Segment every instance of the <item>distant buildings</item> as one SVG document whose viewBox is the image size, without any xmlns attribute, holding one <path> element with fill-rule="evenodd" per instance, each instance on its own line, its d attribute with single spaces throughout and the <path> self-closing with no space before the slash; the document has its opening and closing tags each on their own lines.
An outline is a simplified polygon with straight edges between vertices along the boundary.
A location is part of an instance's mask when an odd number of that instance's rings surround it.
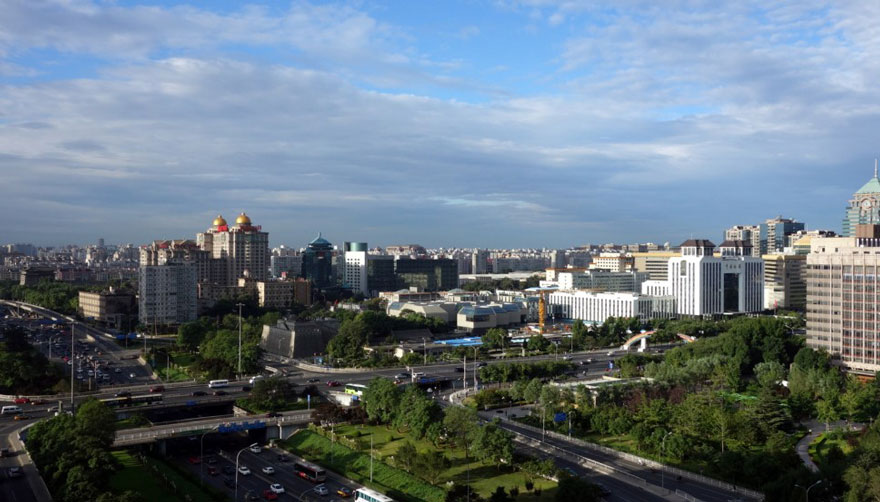
<svg viewBox="0 0 880 502">
<path fill-rule="evenodd" d="M 349 289 L 354 293 L 360 293 L 365 296 L 369 296 L 370 292 L 368 280 L 368 247 L 366 242 L 345 242 L 343 246 L 343 261 L 342 284 L 343 288 Z"/>
<path fill-rule="evenodd" d="M 335 282 L 333 272 L 333 258 L 334 252 L 332 244 L 320 235 L 309 243 L 303 255 L 303 274 L 305 278 L 311 281 L 314 286 L 319 289 L 329 288 L 335 286 Z"/>
<path fill-rule="evenodd" d="M 405 288 L 417 288 L 424 291 L 444 291 L 457 288 L 459 284 L 458 266 L 455 260 L 449 259 L 413 259 L 400 257 L 395 262 L 395 273 L 399 286 Z"/>
<path fill-rule="evenodd" d="M 805 224 L 792 219 L 785 218 L 779 216 L 768 220 L 758 225 L 735 225 L 724 232 L 725 241 L 749 241 L 752 252 L 752 256 L 759 257 L 765 254 L 781 251 L 789 245 L 788 237 L 805 229 Z"/>
<path fill-rule="evenodd" d="M 764 263 L 764 309 L 781 309 L 803 311 L 806 306 L 806 255 L 790 253 L 775 253 L 762 256 Z"/>
<path fill-rule="evenodd" d="M 878 172 L 877 163 L 875 159 L 874 176 L 857 191 L 848 203 L 842 225 L 841 237 L 855 237 L 856 226 L 860 224 L 876 224 L 880 223 L 880 178 L 878 178 Z"/>
<path fill-rule="evenodd" d="M 641 291 L 641 284 L 648 279 L 648 274 L 644 272 L 616 272 L 597 269 L 580 272 L 558 272 L 556 276 L 559 289 L 564 290 L 580 289 L 585 290 L 595 290 L 607 292 L 633 292 L 637 293 Z"/>
<path fill-rule="evenodd" d="M 198 284 L 198 278 L 196 266 L 191 262 L 180 259 L 173 259 L 161 265 L 142 265 L 139 269 L 138 298 L 139 302 L 139 320 L 142 324 L 171 325 L 197 320 L 198 300 L 197 296 Z"/>
</svg>

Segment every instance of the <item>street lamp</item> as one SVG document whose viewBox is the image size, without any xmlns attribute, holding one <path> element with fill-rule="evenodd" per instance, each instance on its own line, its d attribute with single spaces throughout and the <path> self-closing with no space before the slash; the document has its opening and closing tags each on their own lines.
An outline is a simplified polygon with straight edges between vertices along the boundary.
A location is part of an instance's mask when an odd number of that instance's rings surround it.
<svg viewBox="0 0 880 502">
<path fill-rule="evenodd" d="M 805 490 L 805 502 L 809 502 L 809 493 L 811 489 L 818 485 L 822 483 L 822 480 L 820 479 L 808 487 L 805 488 L 805 487 L 798 484 L 793 485 L 795 486 Z"/>
<path fill-rule="evenodd" d="M 250 448 L 254 448 L 254 447 L 258 446 L 258 443 L 254 443 L 245 447 L 238 451 L 236 455 L 236 461 L 235 484 L 235 495 L 234 500 L 237 502 L 238 500 L 237 496 L 238 492 L 238 486 L 239 464 L 239 458 L 242 452 Z"/>
<path fill-rule="evenodd" d="M 664 436 L 661 442 L 661 456 L 665 458 L 665 441 L 668 436 L 673 432 L 669 430 Z M 661 463 L 661 468 L 660 466 L 661 474 L 661 488 L 665 490 L 665 464 Z"/>
<path fill-rule="evenodd" d="M 200 438 L 200 454 L 199 458 L 200 472 L 200 484 L 204 485 L 203 484 L 203 466 L 204 462 L 203 445 L 203 441 L 205 436 L 210 433 L 215 431 L 218 428 L 215 426 L 210 429 L 202 434 Z"/>
<path fill-rule="evenodd" d="M 238 376 L 240 380 L 242 371 L 242 309 L 243 303 L 237 303 L 239 311 L 239 323 L 238 358 Z"/>
</svg>

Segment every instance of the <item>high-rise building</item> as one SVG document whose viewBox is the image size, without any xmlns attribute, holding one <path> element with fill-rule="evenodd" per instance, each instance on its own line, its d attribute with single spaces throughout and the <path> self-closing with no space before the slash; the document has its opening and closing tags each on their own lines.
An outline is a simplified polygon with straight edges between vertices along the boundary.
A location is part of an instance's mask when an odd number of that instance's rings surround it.
<svg viewBox="0 0 880 502">
<path fill-rule="evenodd" d="M 767 220 L 760 225 L 761 237 L 761 253 L 764 254 L 772 253 L 783 250 L 788 243 L 788 236 L 805 229 L 804 223 L 778 216 L 778 217 Z"/>
<path fill-rule="evenodd" d="M 817 349 L 822 349 L 839 358 L 840 364 L 850 371 L 872 375 L 880 369 L 880 302 L 878 278 L 880 278 L 880 228 L 874 225 L 856 224 L 854 237 L 812 237 L 811 242 L 811 251 L 807 258 L 807 346 Z"/>
<path fill-rule="evenodd" d="M 753 256 L 757 257 L 761 256 L 761 225 L 736 225 L 724 231 L 724 241 L 746 241 L 750 243 L 752 247 Z"/>
<path fill-rule="evenodd" d="M 139 321 L 143 324 L 173 325 L 196 320 L 198 304 L 197 300 L 198 292 L 197 269 L 193 263 L 182 259 L 172 259 L 161 265 L 140 265 L 139 270 L 138 296 L 139 306 Z"/>
<path fill-rule="evenodd" d="M 472 265 L 471 269 L 473 274 L 485 274 L 490 272 L 489 258 L 490 254 L 488 250 L 480 249 L 476 249 L 472 255 Z"/>
<path fill-rule="evenodd" d="M 393 255 L 387 255 L 367 254 L 367 282 L 370 292 L 370 296 L 375 297 L 379 296 L 379 293 L 394 291 L 398 289 L 397 279 L 395 273 L 395 260 Z"/>
<path fill-rule="evenodd" d="M 762 256 L 764 263 L 764 308 L 769 309 L 790 309 L 803 311 L 806 305 L 806 255 L 790 253 L 777 253 Z"/>
<path fill-rule="evenodd" d="M 335 285 L 333 273 L 333 247 L 331 243 L 322 237 L 319 232 L 319 236 L 309 243 L 303 255 L 303 274 L 305 278 L 312 282 L 313 286 L 319 289 L 329 288 Z"/>
<path fill-rule="evenodd" d="M 710 240 L 692 239 L 681 244 L 681 257 L 669 259 L 667 281 L 645 281 L 642 286 L 642 293 L 651 295 L 675 297 L 677 314 L 697 316 L 739 312 L 760 312 L 763 308 L 763 260 L 753 257 L 750 243 L 746 241 L 725 241 L 720 247 L 720 256 L 714 256 L 715 246 Z"/>
<path fill-rule="evenodd" d="M 848 204 L 842 226 L 841 236 L 846 237 L 854 237 L 857 224 L 876 224 L 880 223 L 880 179 L 878 179 L 878 172 L 877 161 L 875 160 L 874 176 L 858 190 Z"/>
<path fill-rule="evenodd" d="M 220 214 L 214 220 L 211 227 L 205 232 L 197 234 L 197 243 L 201 249 L 207 251 L 213 259 L 223 259 L 227 269 L 224 284 L 229 285 L 236 285 L 239 278 L 246 276 L 255 280 L 264 281 L 268 278 L 270 259 L 268 243 L 268 233 L 262 231 L 261 227 L 253 225 L 251 219 L 243 211 L 236 219 L 235 225 L 229 226 Z"/>
<path fill-rule="evenodd" d="M 370 293 L 368 282 L 368 269 L 367 265 L 368 257 L 368 247 L 366 242 L 344 242 L 343 247 L 343 262 L 342 282 L 343 288 L 349 289 L 353 292 L 359 292 L 368 297 Z"/>
<path fill-rule="evenodd" d="M 634 262 L 633 263 L 634 270 L 638 272 L 644 272 L 648 274 L 648 280 L 656 280 L 665 281 L 668 277 L 668 263 L 671 258 L 680 256 L 679 252 L 659 251 L 646 252 L 632 253 Z"/>
</svg>

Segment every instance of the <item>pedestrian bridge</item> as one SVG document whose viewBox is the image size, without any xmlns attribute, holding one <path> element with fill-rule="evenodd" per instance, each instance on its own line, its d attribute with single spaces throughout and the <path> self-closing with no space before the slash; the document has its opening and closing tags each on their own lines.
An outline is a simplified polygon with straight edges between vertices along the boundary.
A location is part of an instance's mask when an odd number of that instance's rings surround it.
<svg viewBox="0 0 880 502">
<path fill-rule="evenodd" d="M 160 441 L 177 437 L 195 436 L 213 432 L 218 433 L 226 433 L 259 430 L 265 430 L 267 439 L 285 439 L 295 430 L 303 425 L 308 424 L 312 419 L 311 411 L 290 412 L 277 417 L 247 417 L 231 418 L 227 417 L 158 425 L 151 427 L 117 431 L 113 447 L 123 447 Z"/>
</svg>

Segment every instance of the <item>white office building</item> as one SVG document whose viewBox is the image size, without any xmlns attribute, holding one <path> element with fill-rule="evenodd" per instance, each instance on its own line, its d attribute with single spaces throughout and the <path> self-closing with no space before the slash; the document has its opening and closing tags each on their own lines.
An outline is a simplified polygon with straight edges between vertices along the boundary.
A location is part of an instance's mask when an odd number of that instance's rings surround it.
<svg viewBox="0 0 880 502">
<path fill-rule="evenodd" d="M 549 293 L 548 302 L 553 312 L 567 319 L 577 319 L 590 323 L 603 323 L 610 317 L 638 317 L 642 322 L 653 319 L 664 319 L 673 317 L 675 313 L 675 300 L 672 296 L 659 297 L 643 295 L 632 293 L 602 293 L 583 291 L 561 291 Z"/>
<path fill-rule="evenodd" d="M 676 301 L 677 314 L 697 316 L 726 313 L 759 312 L 763 310 L 763 298 L 764 264 L 761 258 L 752 256 L 752 245 L 746 241 L 725 241 L 720 247 L 720 254 L 715 256 L 715 245 L 708 240 L 692 239 L 681 244 L 681 257 L 669 259 L 667 281 L 645 281 L 642 286 L 643 295 L 672 295 Z"/>
<path fill-rule="evenodd" d="M 641 291 L 641 284 L 648 279 L 648 274 L 644 272 L 614 272 L 595 269 L 586 271 L 562 272 L 557 272 L 556 276 L 559 289 L 563 290 L 582 289 L 587 289 L 612 292 L 632 292 L 637 293 Z"/>
<path fill-rule="evenodd" d="M 196 320 L 198 303 L 198 279 L 196 266 L 191 262 L 180 260 L 167 261 L 164 265 L 143 265 L 139 267 L 139 321 L 143 324 L 173 325 Z"/>
</svg>

